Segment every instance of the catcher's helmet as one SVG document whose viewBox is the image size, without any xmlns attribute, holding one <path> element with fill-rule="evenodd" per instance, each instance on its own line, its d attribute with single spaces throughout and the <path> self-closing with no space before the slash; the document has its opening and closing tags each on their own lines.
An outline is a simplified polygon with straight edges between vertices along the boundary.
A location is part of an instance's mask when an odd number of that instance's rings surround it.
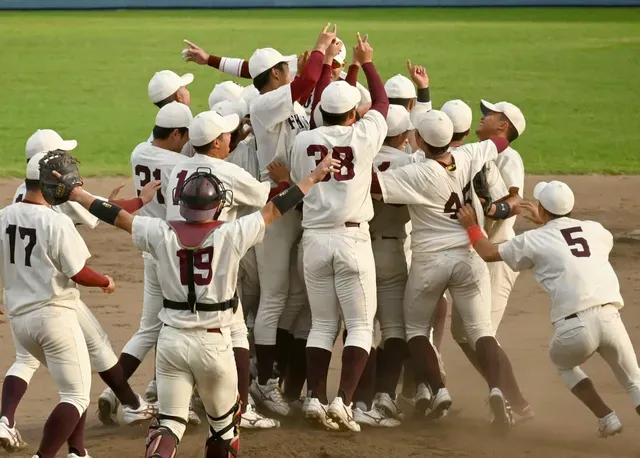
<svg viewBox="0 0 640 458">
<path fill-rule="evenodd" d="M 213 174 L 209 168 L 198 168 L 195 172 L 186 179 L 180 190 L 174 189 L 174 195 L 179 200 L 180 212 L 181 216 L 190 222 L 201 222 L 218 218 L 223 208 L 227 206 L 231 205 L 233 197 L 231 190 L 226 190 L 223 183 Z"/>
</svg>

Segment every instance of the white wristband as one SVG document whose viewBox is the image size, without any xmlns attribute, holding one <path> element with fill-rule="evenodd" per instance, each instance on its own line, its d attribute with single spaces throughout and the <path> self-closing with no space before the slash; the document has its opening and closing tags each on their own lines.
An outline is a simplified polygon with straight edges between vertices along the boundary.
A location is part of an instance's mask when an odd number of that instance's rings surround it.
<svg viewBox="0 0 640 458">
<path fill-rule="evenodd" d="M 219 70 L 225 73 L 229 74 L 233 76 L 240 77 L 241 75 L 243 63 L 246 62 L 242 59 L 221 57 L 221 61 L 220 65 Z"/>
</svg>

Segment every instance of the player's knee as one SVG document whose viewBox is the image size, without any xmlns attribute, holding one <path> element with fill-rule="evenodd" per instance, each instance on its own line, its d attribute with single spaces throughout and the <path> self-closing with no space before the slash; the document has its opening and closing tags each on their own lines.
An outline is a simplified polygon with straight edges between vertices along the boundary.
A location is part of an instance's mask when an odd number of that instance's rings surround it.
<svg viewBox="0 0 640 458">
<path fill-rule="evenodd" d="M 60 393 L 60 402 L 73 405 L 78 411 L 80 416 L 82 416 L 89 406 L 90 402 L 90 395 L 88 389 L 86 393 L 82 392 L 73 391 L 63 392 Z"/>
<path fill-rule="evenodd" d="M 23 380 L 28 384 L 36 371 L 40 365 L 39 361 L 30 355 L 17 355 L 16 360 L 6 373 L 6 376 L 13 376 L 19 378 Z"/>
<path fill-rule="evenodd" d="M 405 330 L 406 340 L 408 341 L 416 337 L 425 337 L 430 338 L 430 326 L 426 323 L 409 323 L 408 321 L 405 325 Z"/>
<path fill-rule="evenodd" d="M 466 326 L 464 330 L 467 338 L 467 342 L 475 352 L 476 343 L 480 338 L 487 337 L 495 337 L 491 327 L 491 323 L 489 321 L 481 323 L 473 324 Z"/>
<path fill-rule="evenodd" d="M 578 383 L 587 378 L 587 376 L 579 367 L 567 368 L 563 368 L 556 366 L 557 371 L 567 386 L 570 390 L 574 388 Z"/>
<path fill-rule="evenodd" d="M 360 324 L 354 325 L 347 323 L 347 336 L 345 342 L 345 346 L 355 346 L 363 349 L 368 352 L 372 346 L 373 338 L 373 334 L 371 328 L 365 324 Z"/>
<path fill-rule="evenodd" d="M 187 424 L 187 420 L 182 418 L 160 414 L 158 416 L 158 427 L 160 427 L 169 430 L 176 438 L 178 443 L 181 440 L 186 430 Z"/>
<path fill-rule="evenodd" d="M 403 323 L 396 323 L 398 324 L 384 325 L 381 324 L 380 328 L 381 334 L 381 342 L 384 342 L 389 339 L 400 339 L 405 340 L 405 329 Z"/>
<path fill-rule="evenodd" d="M 209 425 L 209 437 L 206 443 L 206 458 L 224 458 L 237 456 L 239 445 L 239 439 L 240 405 L 236 402 L 232 408 L 226 413 L 219 417 L 213 417 L 208 415 Z"/>
</svg>

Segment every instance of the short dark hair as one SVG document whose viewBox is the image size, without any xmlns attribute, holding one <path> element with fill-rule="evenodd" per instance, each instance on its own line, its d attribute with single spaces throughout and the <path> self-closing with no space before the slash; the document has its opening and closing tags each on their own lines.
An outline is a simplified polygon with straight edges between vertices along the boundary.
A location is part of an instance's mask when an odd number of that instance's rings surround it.
<svg viewBox="0 0 640 458">
<path fill-rule="evenodd" d="M 27 191 L 36 191 L 40 189 L 40 182 L 39 180 L 25 179 L 25 186 Z"/>
<path fill-rule="evenodd" d="M 177 92 L 173 94 L 172 94 L 168 97 L 158 102 L 155 102 L 154 105 L 155 105 L 159 108 L 161 108 L 166 105 L 172 102 L 176 101 L 176 96 Z"/>
<path fill-rule="evenodd" d="M 503 113 L 501 113 L 501 118 L 503 121 L 507 121 L 509 126 L 507 132 L 507 139 L 510 143 L 511 142 L 515 141 L 519 136 L 519 134 L 517 130 L 506 115 Z"/>
<path fill-rule="evenodd" d="M 402 106 L 406 109 L 408 109 L 411 103 L 414 99 L 412 98 L 389 98 L 389 104 L 394 105 L 398 105 Z"/>
<path fill-rule="evenodd" d="M 258 91 L 262 91 L 263 88 L 269 83 L 270 79 L 271 70 L 276 69 L 284 72 L 284 66 L 288 64 L 285 62 L 281 62 L 266 70 L 254 78 L 253 81 L 254 86 Z"/>
<path fill-rule="evenodd" d="M 387 136 L 384 140 L 383 144 L 387 144 L 397 138 L 401 136 L 406 134 L 406 132 L 404 132 L 398 135 L 392 136 Z"/>
<path fill-rule="evenodd" d="M 204 154 L 208 153 L 211 148 L 213 141 L 210 142 L 204 145 L 198 146 L 193 145 L 195 151 L 200 154 Z"/>
<path fill-rule="evenodd" d="M 153 131 L 153 138 L 156 139 L 163 140 L 168 138 L 174 130 L 178 129 L 183 137 L 188 131 L 188 127 L 173 128 L 169 128 L 154 126 Z"/>
<path fill-rule="evenodd" d="M 333 114 L 325 112 L 321 107 L 320 111 L 322 115 L 324 126 L 344 125 L 347 120 L 351 112 L 352 112 L 356 109 L 354 108 L 344 113 L 338 114 Z"/>
<path fill-rule="evenodd" d="M 545 209 L 549 215 L 550 215 L 552 219 L 556 219 L 566 217 L 570 217 L 572 212 L 566 213 L 568 214 L 561 215 L 557 215 L 552 213 Z"/>
<path fill-rule="evenodd" d="M 470 129 L 469 129 L 464 132 L 454 133 L 452 139 L 452 141 L 460 141 L 464 139 L 465 137 L 469 135 Z"/>
<path fill-rule="evenodd" d="M 446 153 L 449 149 L 449 143 L 445 146 L 441 147 L 435 147 L 425 142 L 427 149 L 431 156 L 436 157 L 440 156 Z"/>
</svg>

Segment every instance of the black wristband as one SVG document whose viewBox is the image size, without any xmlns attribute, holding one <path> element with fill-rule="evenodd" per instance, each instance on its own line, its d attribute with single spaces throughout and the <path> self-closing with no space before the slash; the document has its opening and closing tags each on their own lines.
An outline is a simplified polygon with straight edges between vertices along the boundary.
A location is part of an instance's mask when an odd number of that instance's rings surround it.
<svg viewBox="0 0 640 458">
<path fill-rule="evenodd" d="M 295 208 L 298 203 L 301 202 L 305 195 L 300 188 L 296 184 L 283 191 L 271 199 L 271 201 L 279 211 L 282 214 L 284 214 L 294 208 Z"/>
<path fill-rule="evenodd" d="M 508 218 L 510 215 L 510 207 L 508 203 L 503 201 L 504 202 L 499 202 L 495 204 L 496 207 L 495 212 L 492 216 L 492 218 L 497 219 L 503 220 Z"/>
<path fill-rule="evenodd" d="M 417 91 L 417 101 L 423 103 L 431 102 L 430 101 L 430 92 L 429 87 L 425 88 L 419 88 Z"/>
<path fill-rule="evenodd" d="M 101 220 L 109 224 L 114 225 L 116 219 L 119 213 L 122 209 L 118 206 L 109 202 L 99 199 L 95 199 L 91 204 L 89 208 L 89 212 L 96 217 Z"/>
</svg>

